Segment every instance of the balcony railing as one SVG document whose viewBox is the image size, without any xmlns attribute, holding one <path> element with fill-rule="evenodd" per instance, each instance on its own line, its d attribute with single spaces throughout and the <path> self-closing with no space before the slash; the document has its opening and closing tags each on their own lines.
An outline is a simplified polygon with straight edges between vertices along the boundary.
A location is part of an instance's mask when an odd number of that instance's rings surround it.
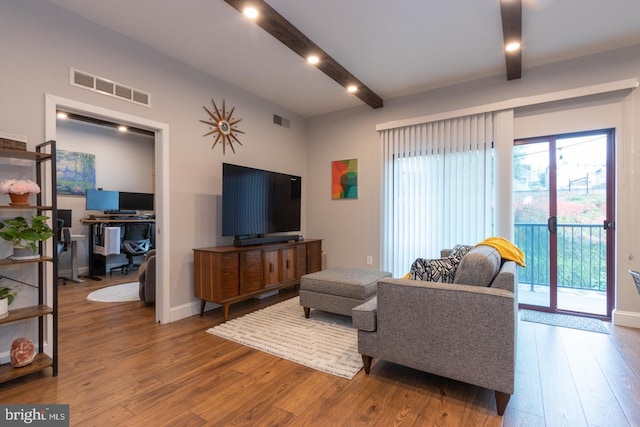
<svg viewBox="0 0 640 427">
<path fill-rule="evenodd" d="M 606 232 L 601 224 L 557 224 L 558 269 L 558 287 L 602 291 L 606 291 Z M 516 223 L 514 243 L 525 253 L 526 268 L 519 268 L 518 275 L 520 284 L 529 284 L 532 290 L 535 285 L 550 286 L 549 266 L 550 254 L 549 234 L 546 224 L 524 223 Z"/>
</svg>

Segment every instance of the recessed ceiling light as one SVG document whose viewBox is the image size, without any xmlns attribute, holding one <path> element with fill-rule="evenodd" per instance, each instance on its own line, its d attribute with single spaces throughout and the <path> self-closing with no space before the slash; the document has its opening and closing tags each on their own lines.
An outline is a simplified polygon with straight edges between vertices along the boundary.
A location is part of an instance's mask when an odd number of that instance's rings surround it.
<svg viewBox="0 0 640 427">
<path fill-rule="evenodd" d="M 307 59 L 308 63 L 312 64 L 314 65 L 319 63 L 319 57 L 314 55 L 310 55 L 312 56 L 308 56 Z"/>
<path fill-rule="evenodd" d="M 520 49 L 521 45 L 520 42 L 516 41 L 508 43 L 505 47 L 505 50 L 508 52 L 514 52 Z"/>
<path fill-rule="evenodd" d="M 259 14 L 257 9 L 254 7 L 253 7 L 250 6 L 243 9 L 243 14 L 247 17 L 251 19 L 253 19 L 257 18 Z"/>
<path fill-rule="evenodd" d="M 61 112 L 57 112 L 57 118 L 62 119 L 66 119 L 68 118 L 68 114 L 64 112 L 60 111 Z"/>
<path fill-rule="evenodd" d="M 353 93 L 357 91 L 358 89 L 358 87 L 354 85 L 351 85 L 347 87 L 347 91 L 351 93 Z"/>
<path fill-rule="evenodd" d="M 125 132 L 129 129 L 125 126 L 121 125 L 117 127 L 120 132 Z"/>
</svg>

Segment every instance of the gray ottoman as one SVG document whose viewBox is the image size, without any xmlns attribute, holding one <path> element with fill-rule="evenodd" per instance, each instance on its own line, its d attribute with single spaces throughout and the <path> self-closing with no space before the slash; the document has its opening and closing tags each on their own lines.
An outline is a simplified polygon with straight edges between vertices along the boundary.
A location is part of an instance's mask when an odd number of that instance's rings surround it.
<svg viewBox="0 0 640 427">
<path fill-rule="evenodd" d="M 378 280 L 385 277 L 391 277 L 391 273 L 368 269 L 333 268 L 324 270 L 302 276 L 300 287 L 300 304 L 304 309 L 305 317 L 308 318 L 312 308 L 351 317 L 351 309 L 373 298 L 376 294 Z"/>
</svg>

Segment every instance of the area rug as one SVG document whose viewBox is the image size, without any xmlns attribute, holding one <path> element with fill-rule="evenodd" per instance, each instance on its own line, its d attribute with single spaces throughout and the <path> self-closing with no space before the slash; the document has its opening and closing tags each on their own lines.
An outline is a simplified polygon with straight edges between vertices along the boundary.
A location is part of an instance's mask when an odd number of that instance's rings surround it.
<svg viewBox="0 0 640 427">
<path fill-rule="evenodd" d="M 609 332 L 602 322 L 598 319 L 576 316 L 567 315 L 529 310 L 521 310 L 520 315 L 521 320 L 526 321 L 576 329 L 607 334 L 609 334 Z"/>
<path fill-rule="evenodd" d="M 211 328 L 207 332 L 306 366 L 347 379 L 352 379 L 363 367 L 361 357 L 357 350 L 357 332 L 353 327 L 349 317 L 313 310 L 309 319 L 305 319 L 303 309 L 299 304 L 299 296 L 290 299 Z"/>
<path fill-rule="evenodd" d="M 130 283 L 121 284 L 103 288 L 90 293 L 87 297 L 87 300 L 101 302 L 118 302 L 139 301 L 139 282 L 132 282 Z"/>
</svg>

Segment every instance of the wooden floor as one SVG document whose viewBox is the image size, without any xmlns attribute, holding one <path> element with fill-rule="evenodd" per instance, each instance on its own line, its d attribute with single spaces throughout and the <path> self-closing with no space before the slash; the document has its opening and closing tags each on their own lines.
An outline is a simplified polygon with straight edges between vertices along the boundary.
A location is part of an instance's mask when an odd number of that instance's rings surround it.
<svg viewBox="0 0 640 427">
<path fill-rule="evenodd" d="M 517 391 L 511 399 L 504 417 L 496 416 L 493 392 L 384 362 L 375 361 L 370 376 L 361 371 L 352 381 L 335 377 L 223 339 L 205 332 L 208 328 L 221 322 L 221 308 L 164 326 L 154 323 L 154 309 L 139 302 L 119 303 L 98 303 L 85 300 L 88 292 L 113 283 L 88 281 L 83 284 L 70 283 L 60 287 L 60 356 L 59 375 L 52 378 L 50 370 L 0 385 L 0 403 L 70 404 L 71 426 L 219 426 L 236 425 L 259 426 L 551 426 L 640 426 L 640 330 L 608 325 L 612 335 L 593 333 L 520 321 L 517 357 Z M 231 317 L 236 316 L 296 295 L 295 289 L 264 300 L 255 300 L 231 306 Z"/>
</svg>

